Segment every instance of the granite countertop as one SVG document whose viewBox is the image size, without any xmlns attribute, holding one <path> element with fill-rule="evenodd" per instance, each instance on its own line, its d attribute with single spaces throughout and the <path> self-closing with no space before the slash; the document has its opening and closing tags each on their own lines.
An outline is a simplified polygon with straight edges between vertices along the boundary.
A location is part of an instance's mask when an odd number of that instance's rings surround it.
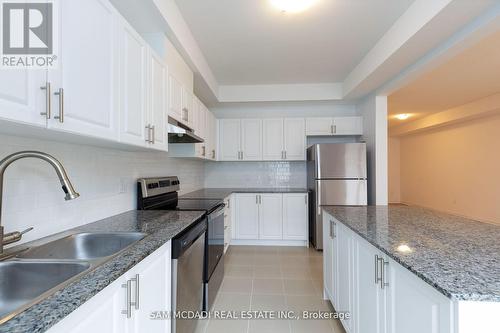
<svg viewBox="0 0 500 333">
<path fill-rule="evenodd" d="M 72 283 L 22 312 L 0 326 L 0 332 L 24 332 L 28 333 L 44 332 L 54 325 L 129 270 L 143 259 L 163 245 L 205 214 L 199 211 L 130 211 L 125 213 L 111 217 L 73 229 L 70 233 L 81 232 L 145 232 L 147 236 L 108 261 L 85 274 Z M 69 230 L 61 234 L 68 234 Z"/>
<path fill-rule="evenodd" d="M 179 197 L 182 199 L 217 199 L 221 200 L 227 197 L 233 193 L 306 193 L 309 191 L 304 188 L 205 188 L 199 190 L 188 193 Z"/>
<path fill-rule="evenodd" d="M 500 302 L 500 226 L 476 221 L 426 209 L 406 206 L 387 206 L 351 207 L 325 206 L 324 210 L 412 272 L 446 296 L 454 300 L 465 301 L 485 301 Z M 396 249 L 403 244 L 409 246 L 412 251 L 408 253 L 401 253 Z"/>
</svg>

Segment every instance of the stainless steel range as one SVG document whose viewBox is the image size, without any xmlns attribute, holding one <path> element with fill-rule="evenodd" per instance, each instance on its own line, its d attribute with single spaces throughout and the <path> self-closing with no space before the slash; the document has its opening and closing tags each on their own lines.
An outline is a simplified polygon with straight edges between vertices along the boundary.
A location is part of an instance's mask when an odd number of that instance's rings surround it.
<svg viewBox="0 0 500 333">
<path fill-rule="evenodd" d="M 179 199 L 180 182 L 178 178 L 174 177 L 144 178 L 138 180 L 138 210 L 168 210 L 201 211 L 206 212 L 201 221 L 196 222 L 180 235 L 173 240 L 173 256 L 182 254 L 187 251 L 174 251 L 177 239 L 194 228 L 198 231 L 197 235 L 201 236 L 202 228 L 197 225 L 204 222 L 207 226 L 204 238 L 203 253 L 193 254 L 193 250 L 188 253 L 192 259 L 174 258 L 172 272 L 177 274 L 173 278 L 176 288 L 172 290 L 173 302 L 177 309 L 186 310 L 185 306 L 192 308 L 188 310 L 210 310 L 222 282 L 224 271 L 223 261 L 224 241 L 224 234 L 217 231 L 224 229 L 224 204 L 222 200 L 201 200 Z M 199 306 L 195 304 L 184 304 L 184 297 L 192 300 L 188 303 L 192 303 L 193 295 L 186 295 L 186 289 L 197 290 L 198 286 L 183 286 L 188 281 L 196 281 L 199 268 L 195 262 L 199 261 L 202 265 L 202 273 L 199 280 L 201 288 L 198 296 L 200 301 Z M 190 242 L 196 247 L 200 247 L 201 241 L 193 239 L 196 235 L 191 235 Z M 177 332 L 191 332 L 191 328 L 184 328 L 180 331 L 178 326 Z M 183 247 L 182 242 L 179 246 Z M 203 258 L 195 258 L 200 256 Z"/>
</svg>

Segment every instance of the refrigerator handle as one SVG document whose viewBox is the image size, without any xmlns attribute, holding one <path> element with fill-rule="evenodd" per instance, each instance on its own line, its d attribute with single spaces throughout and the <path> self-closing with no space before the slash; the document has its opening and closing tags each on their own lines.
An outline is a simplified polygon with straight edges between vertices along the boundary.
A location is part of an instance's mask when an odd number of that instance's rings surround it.
<svg viewBox="0 0 500 333">
<path fill-rule="evenodd" d="M 316 197 L 317 211 L 317 215 L 321 215 L 321 210 L 320 206 L 321 200 L 321 183 L 320 181 L 316 181 L 317 184 L 316 189 Z"/>
</svg>

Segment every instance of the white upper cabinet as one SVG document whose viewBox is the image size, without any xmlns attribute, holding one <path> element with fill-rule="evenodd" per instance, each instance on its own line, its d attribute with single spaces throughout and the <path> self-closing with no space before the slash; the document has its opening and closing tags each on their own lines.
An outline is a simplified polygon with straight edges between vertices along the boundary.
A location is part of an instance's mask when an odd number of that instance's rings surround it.
<svg viewBox="0 0 500 333">
<path fill-rule="evenodd" d="M 334 131 L 334 135 L 363 135 L 363 117 L 335 117 L 333 121 Z"/>
<path fill-rule="evenodd" d="M 183 90 L 182 85 L 178 79 L 171 74 L 170 73 L 168 82 L 169 88 L 169 116 L 179 121 L 183 120 L 182 119 L 182 110 Z"/>
<path fill-rule="evenodd" d="M 168 134 L 166 131 L 166 125 L 168 121 L 167 108 L 167 98 L 166 94 L 167 88 L 167 67 L 161 58 L 151 51 L 149 57 L 149 90 L 150 94 L 149 103 L 148 129 L 149 133 L 148 137 L 151 148 L 164 151 L 168 151 Z"/>
<path fill-rule="evenodd" d="M 59 69 L 49 70 L 48 80 L 52 83 L 53 91 L 52 106 L 53 116 L 48 122 L 49 128 L 95 137 L 118 140 L 119 126 L 118 122 L 119 66 L 117 29 L 119 16 L 116 11 L 108 1 L 102 0 L 74 0 L 60 2 L 60 46 L 61 50 Z"/>
<path fill-rule="evenodd" d="M 207 111 L 209 122 L 209 128 L 210 132 L 208 135 L 209 139 L 210 154 L 209 159 L 215 161 L 217 158 L 217 120 L 213 113 L 209 111 Z"/>
<path fill-rule="evenodd" d="M 262 160 L 262 120 L 258 119 L 242 119 L 241 122 L 241 155 L 243 160 L 250 161 L 257 161 Z"/>
<path fill-rule="evenodd" d="M 220 156 L 220 160 L 227 161 L 253 161 L 294 160 L 305 160 L 305 122 L 303 118 L 278 118 L 274 119 L 226 119 L 220 120 L 219 136 Z M 238 137 L 236 129 L 240 123 L 240 137 Z"/>
<path fill-rule="evenodd" d="M 362 135 L 363 133 L 362 117 L 352 116 L 354 117 L 338 117 L 306 118 L 306 135 L 311 136 L 321 136 L 344 135 Z"/>
<path fill-rule="evenodd" d="M 283 196 L 283 239 L 290 240 L 307 240 L 308 238 L 307 232 L 308 212 L 308 197 L 307 193 L 285 193 Z"/>
<path fill-rule="evenodd" d="M 259 239 L 273 239 L 278 240 L 283 239 L 283 224 L 282 193 L 264 193 L 258 195 L 259 215 Z"/>
<path fill-rule="evenodd" d="M 306 118 L 306 134 L 309 135 L 313 136 L 322 135 L 332 135 L 332 128 L 333 124 L 332 123 L 333 119 L 330 117 L 326 118 L 322 117 L 324 118 Z"/>
<path fill-rule="evenodd" d="M 305 160 L 306 152 L 305 120 L 302 118 L 285 118 L 284 121 L 284 160 Z"/>
<path fill-rule="evenodd" d="M 147 145 L 147 123 L 147 88 L 148 67 L 147 58 L 148 48 L 145 42 L 139 34 L 123 19 L 119 32 L 120 54 L 120 101 L 119 105 L 120 113 L 120 141 L 126 143 L 137 145 Z"/>
<path fill-rule="evenodd" d="M 263 119 L 263 160 L 280 160 L 284 158 L 284 123 L 282 117 L 277 119 Z"/>
<path fill-rule="evenodd" d="M 181 120 L 184 124 L 192 128 L 194 124 L 193 123 L 193 94 L 188 91 L 187 89 L 183 88 L 182 91 L 182 101 Z"/>
<path fill-rule="evenodd" d="M 41 69 L 37 70 L 31 69 L 7 69 L 5 70 L 0 70 L 0 119 L 1 119 L 45 127 L 48 115 L 43 114 L 47 112 L 46 97 L 51 96 L 51 93 L 45 90 L 46 82 L 46 70 Z"/>
<path fill-rule="evenodd" d="M 219 122 L 220 129 L 219 134 L 219 155 L 221 160 L 226 161 L 236 161 L 240 159 L 241 153 L 241 121 L 238 119 L 221 119 Z"/>
</svg>

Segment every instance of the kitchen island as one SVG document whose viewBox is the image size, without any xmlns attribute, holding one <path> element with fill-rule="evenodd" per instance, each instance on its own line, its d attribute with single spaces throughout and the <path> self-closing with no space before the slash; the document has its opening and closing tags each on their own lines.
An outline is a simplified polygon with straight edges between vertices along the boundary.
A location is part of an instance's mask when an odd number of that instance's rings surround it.
<svg viewBox="0 0 500 333">
<path fill-rule="evenodd" d="M 383 318 L 372 318 L 387 328 L 381 331 L 400 332 L 398 322 L 405 318 L 404 312 L 413 313 L 425 313 L 421 316 L 409 316 L 406 321 L 418 331 L 425 327 L 431 332 L 500 332 L 500 320 L 492 314 L 500 312 L 500 226 L 472 220 L 421 208 L 402 206 L 333 207 L 324 207 L 324 240 L 329 244 L 325 252 L 326 274 L 333 274 L 326 276 L 325 286 L 326 292 L 336 305 L 353 312 L 353 320 L 345 324 L 353 332 L 363 333 L 363 324 L 369 322 L 370 315 L 358 303 L 370 304 L 370 298 Z M 353 267 L 347 277 L 344 267 Z M 426 310 L 418 309 L 419 305 L 430 307 Z M 360 316 L 365 319 L 363 323 L 356 319 Z M 382 306 L 375 299 L 384 300 Z M 330 279 L 334 280 L 332 286 L 328 285 Z M 429 326 L 425 326 L 426 319 L 429 319 Z M 405 332 L 414 332 L 409 327 Z"/>
</svg>

